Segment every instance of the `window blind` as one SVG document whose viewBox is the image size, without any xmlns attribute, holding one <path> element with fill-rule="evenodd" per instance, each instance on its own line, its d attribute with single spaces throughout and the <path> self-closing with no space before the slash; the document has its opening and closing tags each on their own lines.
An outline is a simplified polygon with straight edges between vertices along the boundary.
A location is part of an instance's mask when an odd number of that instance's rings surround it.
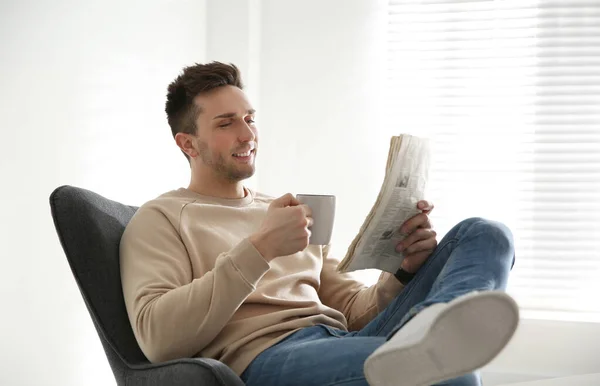
<svg viewBox="0 0 600 386">
<path fill-rule="evenodd" d="M 525 316 L 560 319 L 600 321 L 600 0 L 577 1 L 513 0 L 494 1 L 422 0 L 390 0 L 388 9 L 386 117 L 387 129 L 431 138 L 433 158 L 428 196 L 436 205 L 432 218 L 441 236 L 463 218 L 477 216 L 505 222 L 515 235 L 517 261 L 507 289 L 517 299 Z"/>
</svg>

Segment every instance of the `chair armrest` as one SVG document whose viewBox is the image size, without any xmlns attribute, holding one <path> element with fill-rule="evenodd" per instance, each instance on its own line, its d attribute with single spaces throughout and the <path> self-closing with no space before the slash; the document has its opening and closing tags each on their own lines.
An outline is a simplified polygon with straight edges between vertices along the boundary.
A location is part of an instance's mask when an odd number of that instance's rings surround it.
<svg viewBox="0 0 600 386">
<path fill-rule="evenodd" d="M 236 374 L 225 364 L 216 360 L 207 358 L 184 358 L 161 363 L 132 366 L 131 370 L 127 376 L 126 386 L 160 386 L 164 385 L 175 386 L 243 386 L 244 384 L 240 377 Z"/>
</svg>

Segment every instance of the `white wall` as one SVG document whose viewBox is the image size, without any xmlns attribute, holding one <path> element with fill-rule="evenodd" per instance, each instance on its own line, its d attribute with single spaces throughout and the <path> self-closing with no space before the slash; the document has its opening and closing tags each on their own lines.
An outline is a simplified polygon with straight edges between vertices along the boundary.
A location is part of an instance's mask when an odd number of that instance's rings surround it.
<svg viewBox="0 0 600 386">
<path fill-rule="evenodd" d="M 258 159 L 259 188 L 275 196 L 286 192 L 335 194 L 337 198 L 336 225 L 333 244 L 347 246 L 358 229 L 376 197 L 384 174 L 389 138 L 385 130 L 381 130 L 379 105 L 375 103 L 382 90 L 384 71 L 385 1 L 354 0 L 318 1 L 286 1 L 268 0 L 263 2 L 260 62 L 260 99 L 261 109 L 258 116 L 262 153 Z M 346 253 L 343 248 L 336 251 L 340 254 Z"/>
<path fill-rule="evenodd" d="M 205 60 L 205 1 L 196 0 L 172 2 L 103 0 L 78 2 L 65 0 L 31 1 L 10 0 L 0 2 L 0 107 L 1 127 L 0 154 L 2 218 L 0 222 L 2 316 L 0 320 L 0 384 L 13 386 L 28 385 L 111 385 L 114 381 L 97 336 L 66 262 L 51 221 L 48 198 L 52 190 L 62 184 L 82 186 L 126 203 L 138 204 L 169 189 L 187 184 L 188 172 L 185 159 L 174 146 L 164 112 L 166 87 L 184 65 Z"/>
</svg>

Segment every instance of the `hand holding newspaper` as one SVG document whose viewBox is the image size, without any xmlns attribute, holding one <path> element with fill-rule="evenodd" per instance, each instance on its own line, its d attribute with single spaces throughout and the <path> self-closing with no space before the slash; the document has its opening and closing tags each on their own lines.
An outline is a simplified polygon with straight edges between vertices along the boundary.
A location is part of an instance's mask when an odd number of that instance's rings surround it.
<svg viewBox="0 0 600 386">
<path fill-rule="evenodd" d="M 374 268 L 393 273 L 399 269 L 404 256 L 395 249 L 397 244 L 403 240 L 407 235 L 399 233 L 399 229 L 405 221 L 421 212 L 417 208 L 417 202 L 423 199 L 428 176 L 430 157 L 428 140 L 404 134 L 392 137 L 387 161 L 385 177 L 376 202 L 361 227 L 359 232 L 350 246 L 345 257 L 337 267 L 338 271 L 343 272 Z"/>
</svg>

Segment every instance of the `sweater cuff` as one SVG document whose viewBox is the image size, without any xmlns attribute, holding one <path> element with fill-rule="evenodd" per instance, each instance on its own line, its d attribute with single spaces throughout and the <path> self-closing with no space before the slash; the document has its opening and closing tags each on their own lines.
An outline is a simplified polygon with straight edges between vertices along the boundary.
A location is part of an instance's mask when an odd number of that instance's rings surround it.
<svg viewBox="0 0 600 386">
<path fill-rule="evenodd" d="M 260 253 L 248 239 L 244 239 L 235 247 L 229 252 L 230 259 L 235 268 L 239 271 L 245 280 L 254 288 L 258 282 L 270 268 L 269 264 Z"/>
<path fill-rule="evenodd" d="M 405 287 L 394 275 L 388 272 L 384 272 L 380 275 L 379 282 L 380 290 L 383 291 L 388 298 L 392 299 L 398 295 Z"/>
</svg>

